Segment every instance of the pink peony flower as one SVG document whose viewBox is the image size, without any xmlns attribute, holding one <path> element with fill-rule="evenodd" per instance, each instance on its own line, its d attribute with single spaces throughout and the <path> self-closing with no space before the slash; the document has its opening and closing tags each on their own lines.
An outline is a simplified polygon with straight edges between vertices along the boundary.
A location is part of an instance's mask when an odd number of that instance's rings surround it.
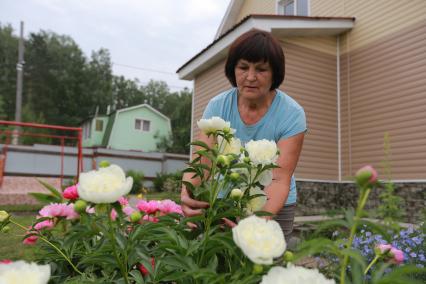
<svg viewBox="0 0 426 284">
<path fill-rule="evenodd" d="M 41 222 L 40 222 L 35 225 L 34 228 L 34 229 L 38 230 L 45 229 L 50 229 L 54 227 L 54 222 L 51 220 L 46 220 Z"/>
<path fill-rule="evenodd" d="M 159 202 L 155 200 L 148 201 L 144 200 L 142 200 L 138 202 L 137 207 L 140 211 L 144 212 L 147 214 L 152 214 L 158 211 L 159 209 Z"/>
<path fill-rule="evenodd" d="M 136 210 L 134 209 L 130 206 L 124 206 L 126 207 L 122 207 L 124 208 L 122 209 L 124 213 L 128 216 L 129 216 Z"/>
<path fill-rule="evenodd" d="M 13 262 L 12 260 L 8 259 L 3 259 L 5 260 L 0 260 L 0 264 L 9 264 Z"/>
<path fill-rule="evenodd" d="M 174 213 L 183 214 L 182 210 L 180 205 L 176 204 L 174 201 L 167 199 L 168 200 L 163 200 L 160 202 L 159 203 L 159 210 L 162 212 L 160 213 L 167 214 Z"/>
<path fill-rule="evenodd" d="M 23 242 L 23 244 L 30 245 L 35 245 L 36 241 L 37 243 L 38 237 L 39 236 L 33 235 L 29 237 L 24 239 Z"/>
<path fill-rule="evenodd" d="M 112 221 L 115 221 L 116 219 L 118 214 L 117 213 L 115 209 L 114 208 L 111 210 L 110 217 Z"/>
<path fill-rule="evenodd" d="M 39 215 L 42 217 L 51 217 L 49 218 L 58 217 L 66 217 L 66 219 L 71 220 L 79 218 L 79 214 L 78 213 L 74 211 L 73 204 L 53 203 L 50 204 L 45 206 L 39 211 Z"/>
<path fill-rule="evenodd" d="M 390 251 L 391 256 L 393 257 L 391 261 L 396 264 L 401 264 L 404 260 L 404 255 L 402 251 L 396 248 L 392 247 Z"/>
<path fill-rule="evenodd" d="M 373 183 L 377 182 L 378 174 L 376 170 L 370 165 L 366 165 L 358 170 L 356 173 L 356 178 L 358 183 L 362 185 L 368 182 L 369 183 L 373 184 Z"/>
<path fill-rule="evenodd" d="M 62 194 L 64 198 L 71 200 L 75 200 L 79 198 L 78 190 L 77 189 L 77 185 L 73 185 L 73 186 L 68 187 L 64 190 L 63 194 Z"/>
<path fill-rule="evenodd" d="M 128 203 L 128 200 L 123 196 L 119 198 L 118 201 L 122 206 L 124 206 L 128 205 L 129 201 Z"/>
</svg>

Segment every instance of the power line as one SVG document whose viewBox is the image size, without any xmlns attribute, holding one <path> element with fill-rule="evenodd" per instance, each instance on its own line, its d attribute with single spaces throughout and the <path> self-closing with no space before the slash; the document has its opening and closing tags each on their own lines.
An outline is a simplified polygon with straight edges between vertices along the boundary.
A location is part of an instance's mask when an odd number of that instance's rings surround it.
<svg viewBox="0 0 426 284">
<path fill-rule="evenodd" d="M 124 64 L 113 62 L 112 63 L 113 65 L 120 66 L 133 69 L 158 73 L 169 75 L 176 75 L 176 73 L 169 72 L 165 71 L 158 70 L 146 68 L 135 66 Z"/>
</svg>

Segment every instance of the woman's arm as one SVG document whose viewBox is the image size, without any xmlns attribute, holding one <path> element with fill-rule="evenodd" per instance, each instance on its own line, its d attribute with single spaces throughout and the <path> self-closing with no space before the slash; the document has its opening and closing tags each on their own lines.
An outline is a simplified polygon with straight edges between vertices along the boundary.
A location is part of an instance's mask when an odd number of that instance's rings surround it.
<svg viewBox="0 0 426 284">
<path fill-rule="evenodd" d="M 181 205 L 184 215 L 189 217 L 202 214 L 202 209 L 207 207 L 210 205 L 206 202 L 200 201 L 193 199 L 189 190 L 184 184 L 182 184 L 181 195 Z M 193 184 L 194 186 L 198 186 L 200 183 L 199 177 L 193 178 L 192 179 L 193 173 L 184 173 L 182 180 L 187 181 Z M 211 137 L 209 137 L 203 133 L 200 133 L 198 141 L 199 140 L 205 143 L 210 147 L 213 147 L 214 143 L 214 139 Z M 201 163 L 210 164 L 209 160 L 203 156 L 201 158 Z M 197 155 L 194 152 L 193 155 Z"/>
<path fill-rule="evenodd" d="M 296 167 L 302 148 L 304 137 L 304 133 L 301 133 L 289 138 L 281 140 L 277 143 L 280 153 L 277 163 L 280 168 L 273 169 L 273 181 L 265 190 L 267 197 L 267 201 L 262 210 L 267 211 L 275 215 L 281 210 L 287 199 L 290 189 L 291 178 Z"/>
</svg>

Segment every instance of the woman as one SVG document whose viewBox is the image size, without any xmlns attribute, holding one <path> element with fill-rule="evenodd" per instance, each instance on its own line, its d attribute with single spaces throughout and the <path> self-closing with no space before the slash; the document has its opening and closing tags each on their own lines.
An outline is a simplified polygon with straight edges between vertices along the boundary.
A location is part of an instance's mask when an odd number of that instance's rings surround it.
<svg viewBox="0 0 426 284">
<path fill-rule="evenodd" d="M 251 140 L 266 139 L 276 141 L 280 154 L 277 163 L 279 168 L 273 170 L 273 182 L 265 190 L 267 201 L 262 210 L 272 213 L 280 224 L 287 240 L 292 232 L 296 202 L 296 186 L 293 174 L 297 164 L 302 147 L 306 126 L 306 122 L 304 110 L 298 103 L 283 92 L 277 89 L 284 79 L 285 67 L 283 51 L 278 41 L 267 32 L 258 30 L 252 30 L 238 37 L 231 46 L 228 55 L 225 67 L 225 73 L 233 88 L 222 93 L 210 100 L 202 117 L 206 119 L 216 116 L 220 117 L 226 121 L 230 121 L 231 127 L 236 129 L 235 136 L 245 143 Z M 193 216 L 201 213 L 202 208 L 208 207 L 207 203 L 192 199 L 187 189 L 183 186 L 181 194 L 182 208 L 185 216 Z M 200 140 L 213 146 L 213 142 L 205 135 L 201 134 Z M 183 178 L 196 184 L 198 180 L 192 180 L 188 174 Z"/>
</svg>

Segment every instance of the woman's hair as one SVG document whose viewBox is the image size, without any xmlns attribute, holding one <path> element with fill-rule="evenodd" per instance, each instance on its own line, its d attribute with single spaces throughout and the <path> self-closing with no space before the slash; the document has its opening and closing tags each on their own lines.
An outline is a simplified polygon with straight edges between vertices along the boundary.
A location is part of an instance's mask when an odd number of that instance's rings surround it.
<svg viewBox="0 0 426 284">
<path fill-rule="evenodd" d="M 272 81 L 271 90 L 277 89 L 282 82 L 283 82 L 285 73 L 285 60 L 283 51 L 281 46 L 277 39 L 276 39 L 268 32 L 255 29 L 242 34 L 232 44 L 229 50 L 225 68 L 225 75 L 233 86 L 236 87 L 235 67 L 239 60 L 243 59 L 253 63 L 261 61 L 269 63 L 271 67 L 273 76 Z"/>
</svg>

